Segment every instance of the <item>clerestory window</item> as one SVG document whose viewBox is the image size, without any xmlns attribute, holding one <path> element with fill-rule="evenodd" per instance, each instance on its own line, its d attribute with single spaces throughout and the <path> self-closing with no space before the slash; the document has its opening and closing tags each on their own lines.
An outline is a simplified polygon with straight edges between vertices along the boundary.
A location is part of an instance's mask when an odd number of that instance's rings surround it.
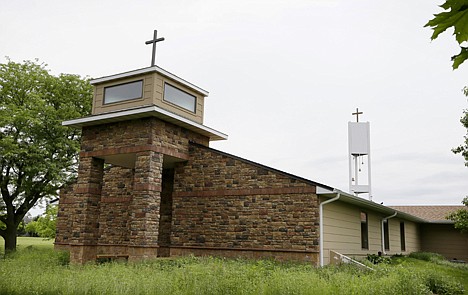
<svg viewBox="0 0 468 295">
<path fill-rule="evenodd" d="M 113 103 L 130 100 L 142 98 L 143 94 L 143 80 L 138 81 L 106 87 L 104 89 L 104 104 L 108 104 Z"/>
<path fill-rule="evenodd" d="M 196 97 L 178 88 L 167 83 L 165 83 L 164 86 L 164 100 L 180 107 L 194 113 L 196 112 Z"/>
</svg>

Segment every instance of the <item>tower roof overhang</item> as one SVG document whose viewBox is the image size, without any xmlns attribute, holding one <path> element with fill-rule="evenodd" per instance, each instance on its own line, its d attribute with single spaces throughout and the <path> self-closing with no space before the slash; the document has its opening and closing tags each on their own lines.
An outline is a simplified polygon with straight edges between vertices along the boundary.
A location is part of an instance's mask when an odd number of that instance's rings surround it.
<svg viewBox="0 0 468 295">
<path fill-rule="evenodd" d="M 150 106 L 147 106 L 106 113 L 75 119 L 69 120 L 62 122 L 62 125 L 76 128 L 80 128 L 88 126 L 92 126 L 104 124 L 124 121 L 149 117 L 154 117 L 179 126 L 205 136 L 209 138 L 211 141 L 220 140 L 227 140 L 228 135 L 178 115 L 154 105 Z"/>
</svg>

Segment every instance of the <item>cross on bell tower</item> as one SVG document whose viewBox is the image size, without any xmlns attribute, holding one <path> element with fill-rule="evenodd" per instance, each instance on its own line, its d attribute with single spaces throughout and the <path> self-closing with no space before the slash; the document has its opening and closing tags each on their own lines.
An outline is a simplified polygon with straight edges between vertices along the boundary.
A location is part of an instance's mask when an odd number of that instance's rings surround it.
<svg viewBox="0 0 468 295">
<path fill-rule="evenodd" d="M 356 122 L 359 122 L 359 115 L 363 114 L 363 112 L 359 112 L 359 110 L 360 109 L 356 108 L 356 112 L 352 113 L 352 115 L 356 115 Z"/>
<path fill-rule="evenodd" d="M 146 45 L 151 44 L 153 45 L 152 50 L 152 57 L 151 66 L 153 66 L 155 65 L 156 51 L 156 43 L 162 41 L 166 40 L 165 39 L 164 37 L 160 38 L 157 38 L 157 30 L 154 30 L 154 34 L 153 39 L 145 42 Z"/>
</svg>

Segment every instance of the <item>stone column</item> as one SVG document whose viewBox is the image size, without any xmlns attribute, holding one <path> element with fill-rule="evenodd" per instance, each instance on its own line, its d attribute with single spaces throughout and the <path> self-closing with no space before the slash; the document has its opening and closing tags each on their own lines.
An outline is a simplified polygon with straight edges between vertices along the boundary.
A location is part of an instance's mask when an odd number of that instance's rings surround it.
<svg viewBox="0 0 468 295">
<path fill-rule="evenodd" d="M 129 251 L 129 259 L 134 260 L 157 257 L 158 235 L 160 204 L 160 200 L 162 176 L 163 155 L 152 151 L 145 151 L 136 154 L 136 158 L 134 180 L 133 199 L 130 208 L 131 215 L 130 218 Z"/>
<path fill-rule="evenodd" d="M 78 263 L 83 263 L 96 259 L 96 254 L 99 224 L 98 222 L 99 216 L 99 205 L 101 194 L 103 175 L 104 160 L 91 157 L 81 157 L 79 166 L 77 183 L 74 190 L 74 200 L 72 216 L 73 216 L 71 234 L 71 262 Z"/>
</svg>

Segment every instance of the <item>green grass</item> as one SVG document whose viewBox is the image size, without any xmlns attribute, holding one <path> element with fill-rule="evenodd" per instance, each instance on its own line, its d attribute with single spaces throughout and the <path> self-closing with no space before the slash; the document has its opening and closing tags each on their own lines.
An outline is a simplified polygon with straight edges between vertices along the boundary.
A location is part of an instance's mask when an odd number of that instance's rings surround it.
<svg viewBox="0 0 468 295">
<path fill-rule="evenodd" d="M 28 247 L 32 247 L 45 250 L 47 249 L 52 250 L 53 248 L 53 244 L 54 240 L 52 239 L 46 239 L 35 237 L 18 237 L 17 242 L 17 249 L 20 251 Z M 0 255 L 4 255 L 4 241 L 1 237 L 0 240 Z"/>
<path fill-rule="evenodd" d="M 45 248 L 52 249 L 53 247 L 54 239 L 46 239 L 35 237 L 18 237 L 18 248 L 20 249 L 25 248 L 29 246 L 37 247 L 47 249 Z"/>
<path fill-rule="evenodd" d="M 411 269 L 421 269 L 430 270 L 434 273 L 441 277 L 446 277 L 451 278 L 459 282 L 463 285 L 465 292 L 464 294 L 468 294 L 468 264 L 458 264 L 452 263 L 446 260 L 440 255 L 432 253 L 420 252 L 415 252 L 417 253 L 412 253 L 407 257 L 403 259 L 398 258 L 394 259 L 394 264 L 400 264 Z"/>
<path fill-rule="evenodd" d="M 465 282 L 468 277 L 468 269 L 409 258 L 396 258 L 390 265 L 386 264 L 376 266 L 376 272 L 365 272 L 348 265 L 337 267 L 328 267 L 317 269 L 308 264 L 294 263 L 281 263 L 265 260 L 254 261 L 213 258 L 204 258 L 188 257 L 172 259 L 162 259 L 137 263 L 114 263 L 78 265 L 68 265 L 66 253 L 53 251 L 52 242 L 31 238 L 20 238 L 19 250 L 14 254 L 0 261 L 0 294 L 429 294 L 428 282 L 441 283 L 454 284 Z"/>
</svg>

